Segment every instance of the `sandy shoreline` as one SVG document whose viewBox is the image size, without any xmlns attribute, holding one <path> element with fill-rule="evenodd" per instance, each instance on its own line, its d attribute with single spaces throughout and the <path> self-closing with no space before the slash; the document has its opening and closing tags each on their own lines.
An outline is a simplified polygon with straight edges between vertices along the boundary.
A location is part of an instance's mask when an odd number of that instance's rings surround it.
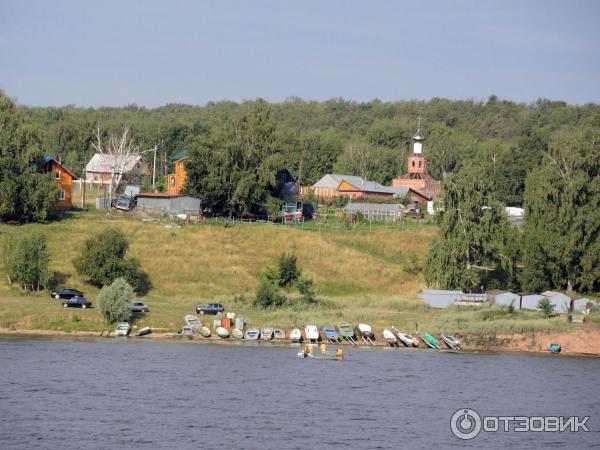
<svg viewBox="0 0 600 450">
<path fill-rule="evenodd" d="M 582 328 L 565 332 L 543 332 L 523 334 L 509 334 L 496 336 L 493 342 L 480 345 L 464 344 L 462 350 L 471 351 L 541 353 L 548 353 L 548 345 L 555 342 L 560 343 L 562 347 L 562 354 L 577 356 L 600 356 L 600 330 L 593 328 Z M 15 338 L 19 337 L 28 338 L 93 338 L 108 339 L 115 338 L 114 332 L 109 335 L 96 331 L 80 331 L 66 332 L 58 330 L 20 330 L 0 328 L 0 338 Z M 153 332 L 152 334 L 142 337 L 130 336 L 124 339 L 139 341 L 150 340 L 188 341 L 225 344 L 229 343 L 244 344 L 275 345 L 292 345 L 290 339 L 265 341 L 249 341 L 230 339 L 222 339 L 216 336 L 205 338 L 197 336 L 192 339 L 176 337 L 175 333 L 167 332 Z M 381 348 L 389 347 L 382 337 L 376 334 L 376 339 L 373 346 L 368 346 L 362 343 L 357 347 L 366 348 L 372 347 Z M 332 346 L 342 345 L 349 346 L 352 344 L 345 343 L 341 344 L 328 344 Z M 427 348 L 422 346 L 411 350 L 417 351 Z"/>
</svg>

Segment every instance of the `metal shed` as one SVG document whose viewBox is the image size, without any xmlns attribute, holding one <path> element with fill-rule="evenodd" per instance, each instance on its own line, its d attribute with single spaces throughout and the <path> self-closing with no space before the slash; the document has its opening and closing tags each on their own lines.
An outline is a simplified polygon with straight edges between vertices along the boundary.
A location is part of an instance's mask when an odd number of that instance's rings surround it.
<svg viewBox="0 0 600 450">
<path fill-rule="evenodd" d="M 516 294 L 519 295 L 519 309 L 528 309 L 537 310 L 537 304 L 544 296 L 539 294 L 531 293 L 525 293 L 521 292 Z"/>
<path fill-rule="evenodd" d="M 401 221 L 404 215 L 404 206 L 400 204 L 363 203 L 349 203 L 343 209 L 346 216 L 354 215 L 358 213 L 362 214 L 366 218 L 370 220 L 381 221 Z"/>
<path fill-rule="evenodd" d="M 504 306 L 510 306 L 512 303 L 515 308 L 519 309 L 519 295 L 506 291 L 498 289 L 486 291 L 486 295 L 489 302 L 492 304 Z"/>
<path fill-rule="evenodd" d="M 554 311 L 557 313 L 561 313 L 568 312 L 571 302 L 571 298 L 567 295 L 563 293 L 554 291 L 547 291 L 540 294 L 547 298 L 548 298 L 554 307 Z"/>
<path fill-rule="evenodd" d="M 433 308 L 446 308 L 451 305 L 458 301 L 461 301 L 463 297 L 463 292 L 456 290 L 423 289 L 419 293 L 419 297 L 424 300 L 427 304 Z"/>
<path fill-rule="evenodd" d="M 201 211 L 201 199 L 192 195 L 168 193 L 141 193 L 137 195 L 137 208 L 150 212 L 157 212 L 172 215 L 199 215 Z"/>
</svg>

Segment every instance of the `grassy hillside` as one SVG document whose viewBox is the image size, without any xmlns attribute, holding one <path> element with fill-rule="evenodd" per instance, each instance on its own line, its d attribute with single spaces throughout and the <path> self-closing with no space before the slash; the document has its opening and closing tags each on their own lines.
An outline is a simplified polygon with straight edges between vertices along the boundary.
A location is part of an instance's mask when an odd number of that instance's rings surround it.
<svg viewBox="0 0 600 450">
<path fill-rule="evenodd" d="M 306 231 L 269 224 L 248 224 L 228 226 L 210 224 L 186 225 L 172 230 L 162 221 L 147 222 L 117 212 L 110 218 L 98 212 L 74 213 L 63 220 L 46 224 L 0 225 L 0 235 L 25 233 L 38 228 L 47 234 L 52 257 L 51 267 L 60 286 L 70 286 L 84 290 L 88 298 L 95 302 L 99 291 L 75 273 L 72 263 L 86 239 L 109 227 L 121 229 L 131 241 L 129 255 L 139 259 L 143 268 L 150 276 L 154 288 L 142 299 L 151 305 L 152 312 L 137 320 L 137 325 L 176 330 L 182 325 L 184 313 L 193 313 L 196 304 L 214 300 L 224 303 L 228 309 L 244 316 L 249 325 L 259 326 L 268 324 L 288 328 L 313 323 L 368 322 L 377 329 L 393 325 L 412 331 L 418 326 L 433 331 L 485 333 L 565 328 L 565 322 L 543 319 L 537 312 L 518 312 L 509 316 L 503 311 L 490 314 L 483 311 L 455 310 L 436 311 L 425 307 L 417 301 L 417 292 L 423 285 L 421 266 L 430 241 L 436 234 L 435 227 L 425 224 L 408 223 L 405 229 L 380 229 L 361 231 Z M 102 328 L 103 322 L 98 310 L 63 309 L 57 301 L 49 298 L 48 294 L 24 294 L 2 282 L 0 286 L 0 327 L 30 329 L 97 330 Z M 280 253 L 293 251 L 297 256 L 300 267 L 314 279 L 320 304 L 314 307 L 291 305 L 278 309 L 261 310 L 252 307 L 249 300 L 258 283 L 262 266 L 274 262 Z"/>
</svg>

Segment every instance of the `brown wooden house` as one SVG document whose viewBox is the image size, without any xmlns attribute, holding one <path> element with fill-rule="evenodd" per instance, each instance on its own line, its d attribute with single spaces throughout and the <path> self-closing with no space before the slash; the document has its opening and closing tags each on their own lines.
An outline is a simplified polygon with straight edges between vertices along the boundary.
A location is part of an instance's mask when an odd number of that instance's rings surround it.
<svg viewBox="0 0 600 450">
<path fill-rule="evenodd" d="M 166 175 L 167 187 L 167 192 L 171 194 L 177 194 L 181 192 L 185 183 L 186 179 L 185 161 L 187 160 L 188 156 L 188 149 L 183 149 L 175 154 L 172 158 L 174 165 L 175 169 L 174 173 Z"/>
<path fill-rule="evenodd" d="M 42 166 L 43 173 L 50 173 L 56 181 L 59 190 L 59 194 L 54 206 L 58 210 L 69 210 L 72 206 L 72 184 L 73 180 L 78 180 L 78 177 L 70 170 L 65 167 L 53 158 L 49 156 L 45 156 L 43 160 L 43 168 Z"/>
</svg>

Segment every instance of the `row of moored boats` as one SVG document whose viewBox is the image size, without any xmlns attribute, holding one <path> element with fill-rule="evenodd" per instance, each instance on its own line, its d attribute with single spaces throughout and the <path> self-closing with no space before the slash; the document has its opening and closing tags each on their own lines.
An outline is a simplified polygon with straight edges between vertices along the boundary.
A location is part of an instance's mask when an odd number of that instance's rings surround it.
<svg viewBox="0 0 600 450">
<path fill-rule="evenodd" d="M 315 325 L 306 325 L 303 331 L 296 327 L 288 334 L 282 329 L 269 326 L 261 328 L 248 328 L 245 332 L 241 329 L 235 328 L 228 329 L 222 326 L 218 326 L 213 330 L 217 336 L 224 339 L 231 338 L 239 340 L 256 341 L 284 340 L 288 339 L 295 343 L 305 342 L 310 343 L 328 342 L 333 343 L 348 343 L 356 345 L 362 342 L 367 345 L 374 345 L 376 338 L 371 326 L 362 322 L 354 326 L 348 323 L 342 323 L 337 326 L 329 325 L 324 326 L 320 329 Z M 383 338 L 389 346 L 396 347 L 403 345 L 407 347 L 419 347 L 421 343 L 431 348 L 439 349 L 443 343 L 451 349 L 460 349 L 461 345 L 460 341 L 452 335 L 440 334 L 441 341 L 426 331 L 415 336 L 401 332 L 394 327 L 383 330 Z M 204 338 L 210 338 L 213 333 L 210 328 L 204 325 L 196 316 L 186 314 L 185 319 L 186 324 L 177 334 L 181 336 L 192 338 L 197 333 Z"/>
</svg>

